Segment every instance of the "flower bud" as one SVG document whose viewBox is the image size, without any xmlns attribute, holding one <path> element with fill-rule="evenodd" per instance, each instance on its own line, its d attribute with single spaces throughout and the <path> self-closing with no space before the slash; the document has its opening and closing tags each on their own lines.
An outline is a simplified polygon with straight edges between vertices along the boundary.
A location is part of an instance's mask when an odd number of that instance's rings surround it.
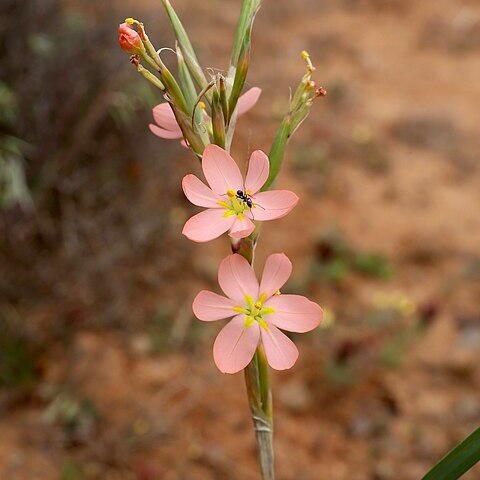
<svg viewBox="0 0 480 480">
<path fill-rule="evenodd" d="M 128 23 L 124 23 L 119 25 L 119 31 L 118 29 L 119 37 L 119 43 L 121 48 L 128 53 L 132 54 L 143 55 L 145 52 L 145 48 L 141 39 L 140 36 L 135 29 L 131 27 Z"/>
</svg>

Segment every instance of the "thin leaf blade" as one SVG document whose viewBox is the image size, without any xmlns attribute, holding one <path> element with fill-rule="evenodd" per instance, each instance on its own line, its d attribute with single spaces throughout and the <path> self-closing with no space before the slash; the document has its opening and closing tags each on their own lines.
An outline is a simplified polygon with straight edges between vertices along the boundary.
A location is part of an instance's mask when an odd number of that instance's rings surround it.
<svg viewBox="0 0 480 480">
<path fill-rule="evenodd" d="M 476 464 L 480 461 L 480 426 L 452 450 L 423 477 L 422 480 L 455 480 L 459 478 Z"/>
</svg>

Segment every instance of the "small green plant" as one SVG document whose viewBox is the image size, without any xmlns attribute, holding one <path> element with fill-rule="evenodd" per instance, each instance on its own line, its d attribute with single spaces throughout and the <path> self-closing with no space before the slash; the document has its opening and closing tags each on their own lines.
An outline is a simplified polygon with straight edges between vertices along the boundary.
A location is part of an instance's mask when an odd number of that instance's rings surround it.
<svg viewBox="0 0 480 480">
<path fill-rule="evenodd" d="M 6 336 L 0 339 L 0 388 L 17 388 L 29 386 L 33 384 L 37 378 L 36 361 L 36 354 L 35 349 L 30 342 L 22 338 L 13 338 Z"/>
<path fill-rule="evenodd" d="M 328 282 L 336 283 L 342 281 L 345 277 L 351 273 L 356 273 L 370 278 L 382 280 L 390 280 L 394 274 L 394 270 L 393 265 L 385 255 L 379 253 L 359 250 L 350 245 L 341 231 L 335 228 L 331 228 L 322 233 L 316 244 L 316 252 L 313 268 L 313 273 L 314 277 L 322 280 Z"/>
</svg>

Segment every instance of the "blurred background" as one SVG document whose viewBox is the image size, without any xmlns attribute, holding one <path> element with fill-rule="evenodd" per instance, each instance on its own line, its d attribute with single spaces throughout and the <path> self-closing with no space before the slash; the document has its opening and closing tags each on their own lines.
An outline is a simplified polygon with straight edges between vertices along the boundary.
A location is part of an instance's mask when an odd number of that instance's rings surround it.
<svg viewBox="0 0 480 480">
<path fill-rule="evenodd" d="M 305 69 L 299 53 L 306 48 L 317 67 L 316 80 L 328 90 L 291 143 L 279 185 L 297 191 L 302 200 L 292 215 L 265 227 L 257 250 L 257 264 L 261 267 L 267 254 L 283 250 L 294 262 L 294 273 L 285 291 L 306 294 L 325 308 L 326 320 L 316 332 L 296 338 L 302 355 L 294 370 L 273 374 L 278 480 L 417 480 L 447 451 L 480 423 L 480 172 L 478 158 L 480 150 L 480 6 L 477 0 L 439 0 L 433 3 L 410 0 L 266 0 L 256 22 L 249 84 L 264 89 L 259 105 L 239 122 L 233 153 L 242 165 L 254 148 L 268 150 L 278 123 L 288 106 L 289 88 L 296 86 Z M 253 433 L 241 374 L 226 377 L 217 371 L 210 352 L 220 325 L 201 324 L 192 317 L 191 298 L 202 288 L 216 289 L 217 262 L 229 252 L 225 237 L 205 246 L 188 242 L 180 233 L 184 221 L 197 210 L 185 200 L 179 184 L 185 172 L 199 173 L 198 161 L 177 143 L 160 140 L 148 131 L 152 107 L 163 100 L 133 69 L 117 44 L 117 26 L 128 15 L 143 20 L 157 48 L 175 45 L 160 1 L 0 0 L 0 479 L 13 480 L 258 480 Z M 173 1 L 189 32 L 205 68 L 226 68 L 241 0 Z M 478 467 L 464 478 L 478 478 Z"/>
</svg>

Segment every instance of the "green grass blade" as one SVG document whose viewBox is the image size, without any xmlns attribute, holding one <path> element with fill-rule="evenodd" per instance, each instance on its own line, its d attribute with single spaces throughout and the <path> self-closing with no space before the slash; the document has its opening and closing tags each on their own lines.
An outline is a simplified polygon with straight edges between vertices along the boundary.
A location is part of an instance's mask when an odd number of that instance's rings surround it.
<svg viewBox="0 0 480 480">
<path fill-rule="evenodd" d="M 422 480 L 455 480 L 459 478 L 476 464 L 480 459 L 480 428 L 478 428 L 451 451 L 436 465 L 424 476 Z"/>
<path fill-rule="evenodd" d="M 240 16 L 237 25 L 234 43 L 232 48 L 230 60 L 230 65 L 236 67 L 240 55 L 244 44 L 244 38 L 252 23 L 252 20 L 261 5 L 261 0 L 244 0 L 242 6 Z"/>
<path fill-rule="evenodd" d="M 193 77 L 200 88 L 204 88 L 208 83 L 200 65 L 191 42 L 185 29 L 169 0 L 162 0 L 162 2 L 168 15 L 174 31 L 177 41 L 180 46 L 185 61 Z"/>
</svg>

